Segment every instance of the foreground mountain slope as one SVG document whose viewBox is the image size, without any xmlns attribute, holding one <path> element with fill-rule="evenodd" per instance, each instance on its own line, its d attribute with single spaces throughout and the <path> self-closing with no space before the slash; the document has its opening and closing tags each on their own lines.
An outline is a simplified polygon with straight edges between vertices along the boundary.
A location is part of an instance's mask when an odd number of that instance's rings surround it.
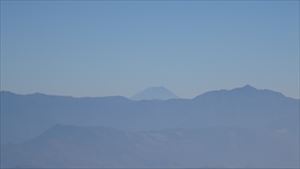
<svg viewBox="0 0 300 169">
<path fill-rule="evenodd" d="M 166 167 L 170 168 L 179 167 L 183 168 L 192 167 L 232 167 L 239 168 L 243 167 L 262 168 L 294 168 L 299 167 L 299 144 L 297 141 L 297 137 L 288 131 L 263 129 L 263 130 L 241 128 L 233 126 L 228 128 L 223 126 L 198 129 L 173 129 L 154 131 L 127 132 L 105 127 L 84 127 L 64 125 L 55 125 L 36 138 L 21 144 L 5 146 L 2 150 L 2 167 L 59 168 L 109 168 L 116 167 L 127 168 L 131 167 L 148 168 L 161 168 Z"/>
</svg>

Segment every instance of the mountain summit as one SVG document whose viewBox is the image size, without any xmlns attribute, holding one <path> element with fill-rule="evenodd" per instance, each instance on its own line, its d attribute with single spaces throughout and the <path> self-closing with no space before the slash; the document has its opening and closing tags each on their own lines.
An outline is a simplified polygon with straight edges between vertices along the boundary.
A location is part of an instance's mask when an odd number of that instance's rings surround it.
<svg viewBox="0 0 300 169">
<path fill-rule="evenodd" d="M 164 87 L 160 86 L 158 87 L 151 87 L 147 88 L 144 90 L 132 96 L 131 99 L 136 100 L 166 100 L 174 98 L 177 98 L 177 96 L 172 92 Z"/>
</svg>

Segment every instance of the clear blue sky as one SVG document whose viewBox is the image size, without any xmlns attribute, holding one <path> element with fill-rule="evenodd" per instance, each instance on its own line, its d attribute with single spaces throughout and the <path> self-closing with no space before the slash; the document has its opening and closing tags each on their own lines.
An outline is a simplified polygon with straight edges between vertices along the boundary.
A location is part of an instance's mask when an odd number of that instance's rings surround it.
<svg viewBox="0 0 300 169">
<path fill-rule="evenodd" d="M 299 1 L 266 1 L 262 2 L 254 1 L 239 2 L 235 1 L 219 1 L 209 2 L 205 1 L 141 2 L 134 1 L 120 2 L 91 1 L 87 2 L 81 1 L 40 2 L 34 1 L 29 2 L 14 1 L 16 2 L 1 1 L 1 90 L 7 90 L 19 93 L 26 93 L 39 92 L 53 94 L 79 96 L 93 96 L 116 95 L 131 96 L 136 92 L 150 86 L 165 86 L 180 96 L 190 98 L 209 90 L 225 88 L 229 89 L 247 84 L 260 88 L 266 88 L 279 91 L 288 96 L 299 97 Z"/>
</svg>

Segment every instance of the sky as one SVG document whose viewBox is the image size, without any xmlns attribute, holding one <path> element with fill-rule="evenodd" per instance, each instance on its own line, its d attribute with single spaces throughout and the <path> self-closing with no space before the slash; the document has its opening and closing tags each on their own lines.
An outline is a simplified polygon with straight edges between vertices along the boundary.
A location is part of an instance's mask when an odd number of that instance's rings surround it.
<svg viewBox="0 0 300 169">
<path fill-rule="evenodd" d="M 231 89 L 249 84 L 257 88 L 276 90 L 290 97 L 299 98 L 299 44 L 299 1 L 201 1 L 141 1 L 117 1 L 113 2 L 103 1 L 9 1 L 1 1 L 1 90 L 6 90 L 18 93 L 32 93 L 39 92 L 49 94 L 80 96 L 103 96 L 114 95 L 131 96 L 147 87 L 154 86 L 164 86 L 182 98 L 191 98 L 209 90 L 224 89 Z"/>
</svg>

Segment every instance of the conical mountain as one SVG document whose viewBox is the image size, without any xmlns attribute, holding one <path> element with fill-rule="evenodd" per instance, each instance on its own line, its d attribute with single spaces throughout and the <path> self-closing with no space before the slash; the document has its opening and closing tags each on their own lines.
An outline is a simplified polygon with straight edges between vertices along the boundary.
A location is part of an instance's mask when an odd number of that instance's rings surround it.
<svg viewBox="0 0 300 169">
<path fill-rule="evenodd" d="M 178 97 L 172 92 L 166 88 L 161 86 L 158 87 L 151 87 L 147 88 L 140 92 L 139 92 L 131 97 L 131 99 L 136 100 L 166 100 L 176 98 Z"/>
</svg>

